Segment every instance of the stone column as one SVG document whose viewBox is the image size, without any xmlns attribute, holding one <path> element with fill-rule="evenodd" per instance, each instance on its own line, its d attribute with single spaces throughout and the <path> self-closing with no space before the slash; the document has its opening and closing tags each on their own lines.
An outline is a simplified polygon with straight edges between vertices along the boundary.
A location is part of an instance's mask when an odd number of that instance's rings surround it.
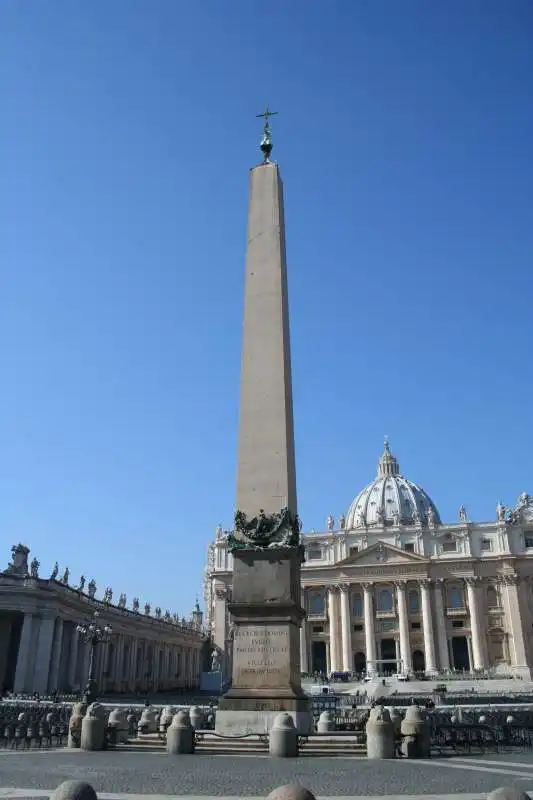
<svg viewBox="0 0 533 800">
<path fill-rule="evenodd" d="M 67 681 L 71 691 L 73 690 L 76 684 L 76 677 L 78 661 L 79 639 L 79 634 L 75 626 L 72 627 L 71 639 L 69 661 Z"/>
<path fill-rule="evenodd" d="M 2 617 L 0 613 L 0 688 L 3 686 L 7 668 L 7 661 L 9 653 L 9 646 L 12 628 L 12 619 L 8 616 Z"/>
<path fill-rule="evenodd" d="M 110 642 L 106 641 L 97 645 L 97 653 L 99 657 L 99 665 L 97 671 L 97 687 L 98 691 L 105 691 L 107 688 L 109 678 L 105 676 L 108 670 L 109 646 Z"/>
<path fill-rule="evenodd" d="M 92 648 L 90 644 L 84 641 L 83 646 L 81 660 L 81 669 L 80 680 L 82 688 L 86 687 L 88 680 L 91 651 Z M 98 650 L 95 650 L 95 658 L 97 658 Z"/>
<path fill-rule="evenodd" d="M 339 671 L 340 667 L 340 655 L 338 646 L 337 635 L 338 612 L 337 607 L 337 587 L 330 586 L 328 589 L 328 611 L 329 629 L 331 672 Z"/>
<path fill-rule="evenodd" d="M 227 610 L 226 606 L 227 594 L 226 588 L 216 586 L 215 591 L 214 633 L 214 642 L 222 652 L 226 652 L 227 628 L 226 622 L 227 618 Z"/>
<path fill-rule="evenodd" d="M 435 654 L 435 644 L 431 604 L 430 583 L 428 579 L 420 582 L 423 629 L 425 649 L 425 670 L 427 674 L 435 674 L 437 670 Z"/>
<path fill-rule="evenodd" d="M 342 644 L 342 652 L 343 670 L 349 672 L 353 671 L 352 658 L 351 620 L 350 609 L 350 585 L 343 585 L 341 588 L 340 600 L 341 604 L 341 622 Z"/>
<path fill-rule="evenodd" d="M 374 674 L 376 670 L 376 643 L 374 623 L 373 594 L 373 583 L 363 583 L 364 599 L 364 622 L 365 634 L 366 656 L 366 670 L 368 674 Z"/>
<path fill-rule="evenodd" d="M 194 683 L 195 687 L 200 687 L 200 652 L 198 648 L 199 647 L 195 647 L 195 668 Z"/>
<path fill-rule="evenodd" d="M 22 692 L 31 688 L 26 685 L 27 675 L 27 668 L 29 660 L 30 648 L 32 635 L 33 619 L 31 614 L 26 613 L 24 617 L 21 634 L 17 658 L 14 686 L 14 693 Z M 6 643 L 6 652 L 8 649 L 8 643 Z"/>
<path fill-rule="evenodd" d="M 307 629 L 307 617 L 304 617 L 301 623 L 300 634 L 300 673 L 308 673 L 308 652 Z M 305 612 L 306 610 L 306 602 L 305 589 L 302 587 L 301 594 L 301 605 Z"/>
<path fill-rule="evenodd" d="M 508 612 L 507 617 L 507 624 L 510 625 L 511 639 L 511 658 L 512 666 L 527 670 L 527 655 L 526 644 L 524 636 L 523 616 L 519 596 L 519 575 L 508 575 L 504 577 L 504 587 L 506 595 Z"/>
<path fill-rule="evenodd" d="M 49 677 L 51 669 L 52 648 L 54 639 L 55 619 L 54 615 L 49 616 L 45 616 L 41 619 L 38 639 L 34 679 L 34 690 L 42 695 L 47 693 Z"/>
<path fill-rule="evenodd" d="M 471 636 L 467 636 L 467 645 L 469 660 L 470 670 L 473 670 L 474 666 L 474 664 L 472 638 Z"/>
<path fill-rule="evenodd" d="M 122 687 L 123 661 L 124 641 L 124 634 L 118 634 L 115 645 L 115 655 L 112 670 L 113 670 L 112 679 L 115 691 L 120 691 Z"/>
<path fill-rule="evenodd" d="M 483 638 L 484 634 L 478 603 L 478 592 L 477 587 L 480 581 L 475 577 L 470 577 L 466 579 L 472 641 L 473 669 L 485 669 L 484 646 Z"/>
<path fill-rule="evenodd" d="M 406 595 L 406 580 L 400 580 L 395 584 L 396 588 L 396 598 L 398 611 L 399 621 L 400 651 L 400 656 L 402 664 L 401 670 L 404 674 L 412 671 L 412 661 L 410 644 L 408 615 Z"/>
<path fill-rule="evenodd" d="M 132 637 L 130 641 L 130 659 L 128 675 L 128 685 L 131 692 L 136 690 L 137 673 L 136 675 L 137 661 L 138 641 L 136 637 Z"/>
<path fill-rule="evenodd" d="M 443 593 L 445 593 L 445 585 L 443 579 L 438 579 L 435 585 L 435 618 L 437 629 L 437 638 L 440 670 L 448 670 L 450 665 L 449 658 L 449 652 L 446 625 L 446 617 L 444 611 L 444 604 Z"/>
<path fill-rule="evenodd" d="M 105 687 L 109 691 L 115 691 L 115 686 L 117 661 L 119 645 L 119 635 L 114 634 L 108 646 L 111 652 L 107 655 L 106 666 L 108 674 Z"/>
</svg>

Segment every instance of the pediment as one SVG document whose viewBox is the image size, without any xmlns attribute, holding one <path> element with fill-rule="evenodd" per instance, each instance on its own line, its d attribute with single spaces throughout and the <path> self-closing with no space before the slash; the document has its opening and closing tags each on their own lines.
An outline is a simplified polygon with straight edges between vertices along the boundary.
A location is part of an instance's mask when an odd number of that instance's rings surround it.
<svg viewBox="0 0 533 800">
<path fill-rule="evenodd" d="M 352 555 L 337 563 L 336 566 L 361 566 L 378 565 L 383 563 L 392 564 L 411 564 L 424 562 L 426 559 L 418 554 L 410 553 L 387 543 L 382 542 L 378 542 Z"/>
</svg>

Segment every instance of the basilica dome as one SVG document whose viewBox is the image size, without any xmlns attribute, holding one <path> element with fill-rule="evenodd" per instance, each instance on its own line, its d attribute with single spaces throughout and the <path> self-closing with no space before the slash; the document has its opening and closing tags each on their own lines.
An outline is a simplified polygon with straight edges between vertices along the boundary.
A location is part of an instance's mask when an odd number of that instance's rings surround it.
<svg viewBox="0 0 533 800">
<path fill-rule="evenodd" d="M 377 478 L 362 490 L 351 504 L 346 517 L 345 529 L 399 525 L 440 524 L 439 512 L 433 502 L 424 490 L 400 474 L 399 464 L 396 458 L 392 455 L 388 441 L 386 439 L 384 452 L 379 461 Z"/>
</svg>

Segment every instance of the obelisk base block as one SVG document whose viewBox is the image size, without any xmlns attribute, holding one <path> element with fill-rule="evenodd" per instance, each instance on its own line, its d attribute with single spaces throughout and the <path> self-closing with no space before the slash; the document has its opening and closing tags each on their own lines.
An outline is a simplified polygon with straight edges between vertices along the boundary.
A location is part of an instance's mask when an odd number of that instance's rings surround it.
<svg viewBox="0 0 533 800">
<path fill-rule="evenodd" d="M 304 613 L 300 605 L 299 572 L 301 553 L 298 548 L 290 550 L 274 548 L 262 551 L 235 551 L 234 556 L 233 598 L 229 606 L 234 627 L 233 642 L 232 687 L 220 701 L 216 714 L 215 731 L 222 735 L 264 734 L 269 731 L 276 716 L 281 712 L 290 713 L 300 734 L 308 734 L 311 729 L 310 699 L 301 689 L 299 644 L 300 640 L 300 625 Z"/>
<path fill-rule="evenodd" d="M 219 707 L 216 712 L 216 720 L 215 731 L 218 735 L 227 736 L 240 736 L 248 734 L 264 734 L 269 732 L 277 715 L 282 711 L 286 711 L 293 719 L 296 728 L 301 735 L 311 734 L 313 718 L 309 706 L 308 697 L 303 700 L 307 710 L 300 710 L 289 708 L 286 702 L 273 700 L 271 709 L 258 710 L 257 705 L 250 701 L 250 707 L 238 709 Z"/>
</svg>

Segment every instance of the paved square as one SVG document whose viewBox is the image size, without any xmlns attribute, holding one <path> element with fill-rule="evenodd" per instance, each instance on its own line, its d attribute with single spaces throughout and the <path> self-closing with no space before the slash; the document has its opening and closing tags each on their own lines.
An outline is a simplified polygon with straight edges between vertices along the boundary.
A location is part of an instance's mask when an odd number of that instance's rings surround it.
<svg viewBox="0 0 533 800">
<path fill-rule="evenodd" d="M 321 758 L 273 759 L 267 756 L 240 757 L 201 755 L 170 757 L 166 753 L 110 752 L 81 753 L 77 751 L 58 750 L 31 753 L 0 751 L 0 799 L 45 798 L 65 779 L 83 779 L 91 783 L 102 800 L 134 800 L 139 797 L 164 798 L 250 798 L 265 797 L 275 786 L 296 781 L 308 787 L 320 798 L 372 797 L 387 800 L 401 796 L 405 799 L 423 797 L 427 800 L 472 800 L 485 797 L 493 789 L 503 785 L 511 785 L 533 794 L 533 754 L 511 753 L 478 757 L 458 757 L 415 761 L 401 760 L 376 762 L 361 758 Z"/>
</svg>

